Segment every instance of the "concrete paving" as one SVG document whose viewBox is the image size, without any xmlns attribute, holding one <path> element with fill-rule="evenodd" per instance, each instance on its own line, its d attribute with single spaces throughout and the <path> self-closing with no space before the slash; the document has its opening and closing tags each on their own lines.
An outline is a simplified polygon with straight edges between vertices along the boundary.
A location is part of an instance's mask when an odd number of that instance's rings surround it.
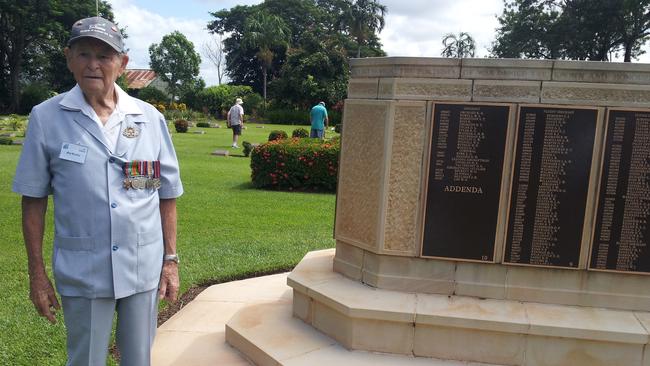
<svg viewBox="0 0 650 366">
<path fill-rule="evenodd" d="M 152 366 L 204 366 L 212 365 L 229 366 L 252 365 L 238 351 L 225 342 L 225 324 L 237 311 L 246 306 L 259 303 L 276 302 L 291 304 L 292 298 L 291 288 L 286 285 L 286 278 L 289 273 L 284 273 L 215 285 L 208 288 L 201 293 L 192 301 L 159 327 L 152 351 Z"/>
</svg>

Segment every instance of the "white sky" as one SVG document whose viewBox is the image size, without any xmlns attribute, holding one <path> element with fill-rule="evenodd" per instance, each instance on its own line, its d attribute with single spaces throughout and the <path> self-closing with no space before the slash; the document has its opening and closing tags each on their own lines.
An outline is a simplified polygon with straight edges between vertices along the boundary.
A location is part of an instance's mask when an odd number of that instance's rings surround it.
<svg viewBox="0 0 650 366">
<path fill-rule="evenodd" d="M 498 23 L 496 17 L 501 14 L 503 7 L 503 0 L 379 0 L 389 9 L 385 17 L 386 25 L 380 36 L 384 51 L 390 56 L 412 56 L 439 57 L 442 49 L 441 41 L 445 33 L 467 32 L 476 40 L 478 58 L 488 54 Z M 208 22 L 214 19 L 208 12 L 231 8 L 236 5 L 249 5 L 261 3 L 261 0 L 187 0 L 181 1 L 157 0 L 108 0 L 112 5 L 116 20 L 121 27 L 125 27 L 129 38 L 125 41 L 130 55 L 129 68 L 149 68 L 148 48 L 153 43 L 160 43 L 163 36 L 177 30 L 183 33 L 193 43 L 197 52 L 201 53 L 202 45 L 214 36 L 208 33 L 206 27 Z M 208 86 L 217 84 L 216 69 L 205 56 L 201 55 L 202 60 L 200 74 Z M 645 54 L 640 61 L 649 62 L 650 56 Z"/>
</svg>

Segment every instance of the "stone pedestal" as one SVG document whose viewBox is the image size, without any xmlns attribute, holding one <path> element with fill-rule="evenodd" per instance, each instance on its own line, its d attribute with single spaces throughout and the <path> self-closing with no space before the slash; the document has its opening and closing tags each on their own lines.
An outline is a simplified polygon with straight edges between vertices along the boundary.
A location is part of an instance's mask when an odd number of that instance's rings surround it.
<svg viewBox="0 0 650 366">
<path fill-rule="evenodd" d="M 616 172 L 606 134 L 611 110 L 637 113 L 637 125 L 650 120 L 650 110 L 638 109 L 650 105 L 650 65 L 536 60 L 389 58 L 351 60 L 351 77 L 344 113 L 335 228 L 336 252 L 310 253 L 290 275 L 287 283 L 294 289 L 293 315 L 350 349 L 437 360 L 444 359 L 502 365 L 626 365 L 649 366 L 650 280 L 644 231 L 645 206 L 635 207 L 639 224 L 624 226 L 640 232 L 620 241 L 631 248 L 618 251 L 618 256 L 630 255 L 625 261 L 590 263 L 597 239 L 600 251 L 618 250 L 604 243 L 610 232 L 595 230 L 604 190 L 617 201 L 615 185 L 602 174 Z M 447 130 L 436 130 L 435 108 L 456 103 L 480 112 L 481 106 L 504 105 L 509 111 L 502 170 L 497 171 L 500 184 L 492 194 L 498 194 L 493 235 L 475 244 L 494 246 L 494 253 L 478 258 L 422 256 L 426 225 L 436 224 L 426 220 L 428 196 L 441 151 L 433 145 L 447 138 Z M 554 114 L 559 143 L 570 144 L 572 136 L 564 135 L 565 121 L 555 117 L 588 109 L 589 125 L 592 145 L 580 146 L 585 152 L 579 190 L 585 199 L 572 201 L 576 207 L 559 206 L 563 216 L 577 215 L 572 228 L 562 227 L 554 214 L 543 218 L 551 223 L 525 223 L 526 230 L 534 230 L 532 247 L 542 242 L 548 260 L 513 260 L 507 244 L 511 237 L 514 201 L 522 192 L 512 189 L 530 183 L 522 178 L 521 137 L 529 117 L 522 110 Z M 565 156 L 575 147 L 562 145 L 555 151 L 540 153 L 541 159 L 555 159 L 566 166 L 575 162 Z M 556 171 L 553 195 L 532 198 L 553 201 L 572 186 L 565 186 L 564 168 Z M 573 246 L 575 260 L 556 266 L 554 246 Z M 233 340 L 242 345 L 244 314 L 229 327 Z M 570 229 L 580 237 L 567 243 L 553 236 L 560 229 Z M 483 192 L 459 181 L 450 191 L 457 194 Z M 636 143 L 633 154 L 649 155 L 644 141 Z M 638 137 L 647 126 L 629 133 L 621 124 L 619 134 Z M 449 224 L 471 231 L 473 222 Z M 447 245 L 441 239 L 433 237 L 425 245 Z M 272 357 L 260 364 L 289 364 Z M 538 174 L 548 174 L 548 168 L 540 168 Z M 639 171 L 637 175 L 644 177 L 650 172 Z M 463 200 L 464 210 L 472 201 Z M 629 220 L 629 213 L 620 217 Z"/>
</svg>

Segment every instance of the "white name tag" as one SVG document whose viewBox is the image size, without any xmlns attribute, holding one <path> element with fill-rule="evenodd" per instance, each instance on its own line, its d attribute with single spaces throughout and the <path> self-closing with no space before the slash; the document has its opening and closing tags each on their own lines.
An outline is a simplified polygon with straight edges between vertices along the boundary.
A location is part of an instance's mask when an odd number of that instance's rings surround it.
<svg viewBox="0 0 650 366">
<path fill-rule="evenodd" d="M 70 143 L 63 143 L 61 149 L 59 157 L 61 159 L 83 164 L 85 161 L 88 150 L 88 148 L 84 146 Z"/>
</svg>

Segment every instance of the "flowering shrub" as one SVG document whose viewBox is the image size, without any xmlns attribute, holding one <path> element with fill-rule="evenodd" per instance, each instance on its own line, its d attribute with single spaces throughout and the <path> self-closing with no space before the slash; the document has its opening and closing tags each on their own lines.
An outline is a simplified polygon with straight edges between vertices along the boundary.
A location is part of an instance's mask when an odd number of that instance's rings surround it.
<svg viewBox="0 0 650 366">
<path fill-rule="evenodd" d="M 274 140 L 254 147 L 251 157 L 252 181 L 254 187 L 287 190 L 310 190 L 334 192 L 336 188 L 340 143 L 338 139 L 322 141 L 317 139 L 301 138 Z"/>
<path fill-rule="evenodd" d="M 285 131 L 281 130 L 274 130 L 270 132 L 268 139 L 268 141 L 271 141 L 281 139 L 287 139 L 288 137 L 287 133 Z"/>
<path fill-rule="evenodd" d="M 308 131 L 304 128 L 296 128 L 292 133 L 292 137 L 295 138 L 302 138 L 309 137 L 309 131 Z"/>
</svg>

